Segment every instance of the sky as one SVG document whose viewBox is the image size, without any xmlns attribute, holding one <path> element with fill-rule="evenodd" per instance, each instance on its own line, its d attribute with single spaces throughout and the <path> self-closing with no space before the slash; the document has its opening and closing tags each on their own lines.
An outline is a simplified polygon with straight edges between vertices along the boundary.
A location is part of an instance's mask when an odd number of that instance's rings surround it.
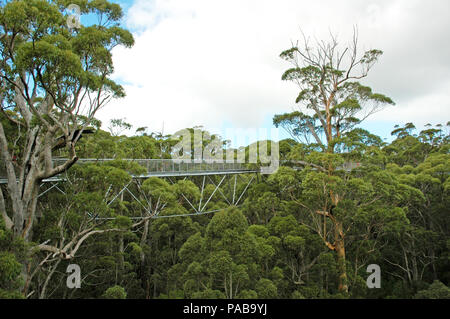
<svg viewBox="0 0 450 319">
<path fill-rule="evenodd" d="M 281 81 L 281 75 L 290 66 L 278 56 L 282 51 L 291 47 L 291 43 L 301 39 L 301 31 L 312 38 L 327 40 L 330 30 L 344 46 L 350 41 L 354 26 L 358 26 L 360 50 L 379 49 L 385 52 L 362 83 L 371 87 L 374 91 L 391 97 L 397 105 L 390 106 L 368 118 L 361 126 L 389 141 L 394 125 L 412 122 L 420 129 L 426 124 L 444 124 L 450 120 L 450 44 L 448 40 L 450 27 L 450 0 L 375 0 L 371 1 L 351 0 L 318 0 L 314 1 L 292 0 L 115 0 L 123 6 L 125 14 L 122 25 L 133 33 L 136 43 L 131 49 L 115 48 L 113 54 L 115 69 L 112 78 L 124 86 L 127 95 L 124 99 L 114 100 L 96 115 L 106 125 L 112 118 L 124 118 L 136 128 L 147 127 L 149 132 L 161 132 L 171 134 L 180 129 L 200 125 L 214 133 L 222 133 L 226 129 L 271 128 L 273 115 L 296 110 L 295 99 L 299 91 L 294 83 Z M 280 132 L 280 138 L 288 136 Z"/>
</svg>

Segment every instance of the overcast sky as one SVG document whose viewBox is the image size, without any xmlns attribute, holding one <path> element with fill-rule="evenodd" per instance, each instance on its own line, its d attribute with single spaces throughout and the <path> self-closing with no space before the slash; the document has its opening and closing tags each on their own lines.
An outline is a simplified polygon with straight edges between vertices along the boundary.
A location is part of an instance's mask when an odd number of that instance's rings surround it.
<svg viewBox="0 0 450 319">
<path fill-rule="evenodd" d="M 389 134 L 395 124 L 414 123 L 419 127 L 427 123 L 445 123 L 450 120 L 450 40 L 450 0 L 376 0 L 372 1 L 350 0 L 335 1 L 329 0 L 148 0 L 116 1 L 122 4 L 126 14 L 123 25 L 135 35 L 135 46 L 130 49 L 116 48 L 113 53 L 115 68 L 114 78 L 125 86 L 127 97 L 111 103 L 97 115 L 105 124 L 112 118 L 126 118 L 135 128 L 145 126 L 151 131 L 161 131 L 163 126 L 166 134 L 182 128 L 202 125 L 208 129 L 271 127 L 273 115 L 292 111 L 298 91 L 293 83 L 281 81 L 281 75 L 289 65 L 278 57 L 280 52 L 290 47 L 290 42 L 301 38 L 300 28 L 307 35 L 326 40 L 330 29 L 344 45 L 349 41 L 354 24 L 358 26 L 360 50 L 380 49 L 385 52 L 364 82 L 377 92 L 390 96 L 397 104 L 369 118 L 363 126 L 384 138 L 390 138 Z"/>
</svg>

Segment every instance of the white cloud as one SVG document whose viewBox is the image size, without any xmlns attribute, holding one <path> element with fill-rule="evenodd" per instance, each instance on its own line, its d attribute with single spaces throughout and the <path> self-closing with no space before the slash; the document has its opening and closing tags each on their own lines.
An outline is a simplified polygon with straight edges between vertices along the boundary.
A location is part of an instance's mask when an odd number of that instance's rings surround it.
<svg viewBox="0 0 450 319">
<path fill-rule="evenodd" d="M 281 75 L 288 66 L 278 57 L 281 51 L 288 48 L 291 40 L 300 38 L 300 26 L 306 34 L 323 38 L 330 30 L 339 34 L 339 38 L 346 43 L 354 25 L 358 24 L 361 44 L 366 49 L 374 47 L 384 50 L 385 54 L 367 81 L 375 91 L 386 94 L 393 98 L 398 105 L 373 117 L 373 121 L 384 119 L 406 119 L 411 122 L 445 122 L 450 119 L 450 92 L 447 80 L 449 68 L 450 45 L 445 32 L 450 29 L 449 15 L 450 2 L 446 0 L 429 2 L 417 0 L 384 0 L 368 2 L 358 0 L 336 1 L 327 0 L 315 1 L 283 0 L 279 1 L 252 0 L 157 0 L 153 1 L 137 0 L 128 11 L 126 25 L 134 31 L 136 43 L 132 49 L 117 48 L 114 52 L 115 78 L 124 84 L 128 97 L 113 102 L 98 115 L 105 122 L 112 118 L 125 118 L 136 126 L 148 126 L 151 131 L 160 131 L 164 121 L 166 133 L 191 126 L 220 127 L 230 125 L 237 127 L 261 127 L 265 119 L 278 113 L 290 111 L 296 95 L 295 85 L 281 81 Z"/>
<path fill-rule="evenodd" d="M 385 121 L 394 122 L 397 124 L 402 125 L 409 122 L 413 122 L 418 128 L 428 124 L 436 125 L 437 124 L 445 124 L 450 118 L 450 109 L 447 100 L 449 96 L 447 92 L 450 92 L 450 82 L 447 81 L 446 90 L 442 92 L 432 93 L 420 96 L 398 105 L 384 110 L 372 116 L 372 121 Z"/>
</svg>

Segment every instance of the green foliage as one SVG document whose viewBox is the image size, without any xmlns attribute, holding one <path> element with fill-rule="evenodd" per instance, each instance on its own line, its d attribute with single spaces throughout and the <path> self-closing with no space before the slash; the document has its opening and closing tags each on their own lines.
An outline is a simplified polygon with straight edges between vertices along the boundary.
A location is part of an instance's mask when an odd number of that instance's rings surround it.
<svg viewBox="0 0 450 319">
<path fill-rule="evenodd" d="M 273 299 L 277 297 L 277 288 L 270 279 L 261 278 L 256 285 L 256 291 L 258 295 L 258 298 L 263 299 Z"/>
<path fill-rule="evenodd" d="M 23 294 L 19 291 L 23 283 L 23 278 L 21 277 L 22 267 L 22 262 L 24 262 L 26 257 L 27 247 L 25 243 L 22 240 L 14 238 L 12 232 L 6 229 L 4 223 L 3 219 L 0 219 L 0 299 L 9 299 L 24 298 Z"/>
<path fill-rule="evenodd" d="M 127 294 L 124 288 L 116 285 L 116 286 L 108 288 L 105 292 L 104 294 L 104 298 L 107 299 L 126 299 L 127 295 Z"/>
<path fill-rule="evenodd" d="M 430 285 L 427 289 L 419 291 L 415 296 L 415 299 L 450 299 L 450 288 L 441 282 L 437 280 Z"/>
</svg>

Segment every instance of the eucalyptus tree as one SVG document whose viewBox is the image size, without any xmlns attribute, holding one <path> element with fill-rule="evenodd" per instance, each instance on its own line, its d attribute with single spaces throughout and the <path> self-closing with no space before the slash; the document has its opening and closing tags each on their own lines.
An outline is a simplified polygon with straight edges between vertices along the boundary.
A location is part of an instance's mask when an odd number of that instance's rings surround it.
<svg viewBox="0 0 450 319">
<path fill-rule="evenodd" d="M 119 22 L 122 16 L 121 6 L 105 1 L 83 1 L 13 0 L 4 1 L 0 9 L 0 142 L 1 164 L 8 180 L 6 195 L 11 214 L 6 214 L 5 194 L 0 190 L 0 208 L 7 227 L 12 228 L 15 235 L 30 241 L 35 216 L 39 183 L 44 179 L 58 175 L 72 166 L 78 160 L 76 145 L 100 108 L 104 107 L 112 98 L 123 97 L 125 93 L 122 87 L 109 78 L 114 70 L 111 51 L 114 47 L 121 45 L 128 47 L 132 46 L 134 41 L 131 33 L 120 27 Z M 78 5 L 82 14 L 91 14 L 98 17 L 98 24 L 73 28 L 67 22 L 69 18 L 67 8 L 70 3 Z M 62 155 L 68 159 L 56 165 L 51 158 L 56 154 Z"/>
<path fill-rule="evenodd" d="M 333 242 L 325 241 L 328 247 L 337 253 L 340 275 L 339 291 L 346 293 L 348 290 L 345 255 L 345 232 L 342 222 L 342 216 L 333 214 L 333 210 L 346 200 L 336 188 L 339 179 L 334 178 L 337 167 L 345 162 L 345 156 L 338 155 L 349 141 L 351 145 L 356 140 L 362 143 L 362 135 L 354 136 L 353 132 L 360 123 L 372 114 L 380 110 L 387 105 L 394 103 L 389 97 L 373 92 L 371 88 L 364 85 L 359 81 L 368 76 L 369 72 L 382 54 L 382 51 L 376 49 L 367 51 L 362 54 L 358 53 L 358 34 L 355 28 L 351 44 L 341 48 L 337 39 L 332 34 L 329 42 L 317 40 L 314 45 L 310 44 L 310 40 L 304 36 L 300 46 L 298 42 L 289 49 L 282 52 L 280 57 L 290 63 L 292 67 L 285 71 L 281 80 L 294 82 L 300 91 L 295 101 L 298 109 L 292 113 L 274 116 L 274 125 L 286 128 L 293 137 L 307 145 L 308 152 L 321 152 L 324 156 L 315 156 L 315 160 L 308 163 L 317 170 L 311 174 L 326 183 L 330 187 L 325 187 L 323 196 L 315 199 L 320 200 L 312 211 L 316 215 L 331 221 L 334 232 Z"/>
<path fill-rule="evenodd" d="M 264 238 L 264 226 L 262 232 L 256 227 L 250 229 L 247 220 L 238 208 L 232 207 L 216 214 L 212 217 L 203 234 L 199 231 L 188 238 L 179 250 L 181 264 L 172 266 L 170 273 L 172 278 L 176 274 L 181 274 L 180 279 L 174 280 L 175 285 L 182 286 L 184 298 L 225 298 L 229 299 L 238 298 L 274 298 L 278 297 L 276 284 L 270 279 L 275 279 L 271 274 L 273 269 L 265 269 L 274 254 L 274 249 Z"/>
<path fill-rule="evenodd" d="M 117 244 L 119 252 L 118 265 L 116 273 L 123 272 L 124 259 L 123 261 L 124 239 L 130 231 L 137 228 L 150 217 L 143 218 L 132 223 L 131 218 L 140 213 L 140 207 L 127 201 L 128 199 L 121 195 L 125 186 L 131 184 L 132 178 L 130 174 L 140 175 L 146 170 L 134 162 L 116 160 L 103 162 L 99 164 L 91 163 L 76 165 L 64 175 L 66 182 L 58 187 L 65 192 L 47 192 L 40 198 L 37 217 L 39 221 L 34 228 L 33 241 L 40 243 L 32 257 L 31 261 L 28 265 L 24 292 L 30 291 L 30 297 L 46 298 L 50 295 L 49 290 L 60 267 L 68 262 L 80 262 L 80 256 L 90 254 L 86 247 L 92 237 L 110 234 L 117 237 Z M 56 280 L 60 285 L 62 280 Z"/>
<path fill-rule="evenodd" d="M 134 42 L 133 35 L 119 26 L 122 15 L 121 7 L 105 0 L 98 1 L 28 0 L 2 1 L 0 10 L 0 166 L 7 180 L 6 192 L 0 188 L 0 210 L 6 227 L 12 230 L 15 237 L 22 238 L 27 242 L 32 241 L 32 232 L 36 219 L 39 185 L 42 180 L 53 177 L 68 170 L 78 159 L 76 145 L 90 125 L 96 125 L 95 114 L 111 100 L 125 95 L 123 88 L 109 77 L 114 71 L 111 50 L 117 46 L 131 47 Z M 82 14 L 90 14 L 98 17 L 98 23 L 87 26 L 70 24 L 67 8 L 71 4 L 78 5 Z M 67 159 L 56 164 L 52 159 L 56 154 Z M 37 245 L 38 249 L 49 249 L 48 245 Z"/>
<path fill-rule="evenodd" d="M 448 267 L 448 259 L 440 257 L 443 251 L 448 250 L 447 235 L 449 231 L 448 214 L 449 198 L 448 194 L 450 178 L 448 174 L 450 170 L 450 160 L 448 139 L 450 135 L 444 133 L 441 124 L 432 129 L 430 125 L 417 134 L 413 134 L 415 127 L 411 122 L 402 127 L 398 127 L 392 132 L 399 137 L 383 150 L 390 160 L 388 167 L 403 183 L 420 191 L 421 201 L 407 203 L 409 224 L 394 236 L 391 237 L 390 243 L 397 243 L 394 249 L 384 251 L 385 260 L 392 269 L 391 272 L 393 276 L 403 279 L 408 285 L 410 289 L 415 289 L 426 281 L 437 280 L 439 269 Z"/>
<path fill-rule="evenodd" d="M 339 138 L 345 133 L 350 131 L 367 118 L 387 105 L 394 103 L 389 97 L 373 92 L 371 88 L 361 84 L 359 80 L 364 79 L 382 54 L 382 51 L 376 49 L 367 51 L 360 55 L 358 51 L 358 34 L 355 28 L 352 41 L 349 45 L 341 49 L 338 41 L 332 34 L 329 42 L 317 41 L 314 47 L 310 45 L 310 41 L 304 36 L 302 47 L 298 42 L 289 49 L 282 52 L 279 56 L 293 66 L 284 72 L 281 80 L 294 82 L 298 87 L 300 91 L 295 101 L 299 110 L 293 113 L 275 116 L 274 123 L 292 128 L 291 133 L 296 137 L 307 137 L 311 136 L 322 149 L 330 152 L 334 151 L 335 140 Z"/>
</svg>

